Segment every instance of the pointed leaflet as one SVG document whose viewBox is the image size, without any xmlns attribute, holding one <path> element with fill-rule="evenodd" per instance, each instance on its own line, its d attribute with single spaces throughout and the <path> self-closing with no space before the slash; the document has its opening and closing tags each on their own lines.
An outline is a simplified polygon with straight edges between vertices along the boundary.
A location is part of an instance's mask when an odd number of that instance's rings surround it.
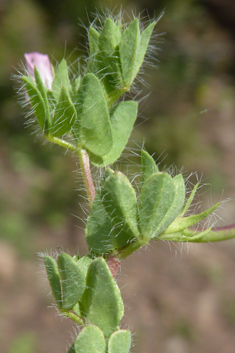
<svg viewBox="0 0 235 353">
<path fill-rule="evenodd" d="M 158 237 L 179 215 L 181 211 L 184 204 L 185 198 L 185 185 L 183 177 L 181 173 L 173 178 L 173 182 L 175 186 L 175 194 L 174 199 L 166 214 L 162 220 L 158 225 L 155 231 L 155 237 Z"/>
<path fill-rule="evenodd" d="M 168 234 L 172 233 L 179 232 L 189 227 L 190 227 L 199 222 L 213 212 L 220 204 L 221 203 L 217 203 L 209 209 L 199 214 L 193 215 L 186 217 L 179 217 L 166 229 L 165 233 Z"/>
<path fill-rule="evenodd" d="M 49 104 L 47 94 L 47 90 L 44 85 L 39 72 L 36 66 L 34 66 L 34 74 L 37 87 L 41 94 L 44 101 L 46 112 L 46 117 L 48 126 L 49 128 L 51 124 L 50 117 Z"/>
<path fill-rule="evenodd" d="M 120 42 L 121 38 L 121 32 L 118 26 L 109 18 L 108 18 L 105 23 L 100 34 L 99 39 L 99 49 L 104 55 L 105 56 L 111 56 Z"/>
<path fill-rule="evenodd" d="M 110 337 L 108 341 L 108 353 L 128 353 L 130 352 L 131 344 L 131 332 L 128 330 L 121 330 L 114 332 Z"/>
<path fill-rule="evenodd" d="M 54 117 L 51 130 L 51 134 L 56 137 L 60 137 L 66 133 L 70 131 L 77 117 L 76 109 L 75 108 L 66 91 L 65 87 L 62 87 L 58 103 L 55 110 Z"/>
<path fill-rule="evenodd" d="M 82 297 L 80 307 L 87 324 L 92 324 L 98 326 L 104 333 L 105 337 L 109 337 L 117 328 L 124 313 L 124 307 L 119 288 L 114 280 L 106 262 L 102 257 L 93 260 L 87 271 L 86 288 Z"/>
<path fill-rule="evenodd" d="M 64 86 L 67 92 L 70 92 L 71 88 L 69 77 L 67 64 L 65 59 L 62 59 L 62 60 L 58 66 L 56 71 L 54 79 L 52 85 L 52 91 L 55 98 L 58 102 L 59 99 L 62 86 Z"/>
<path fill-rule="evenodd" d="M 140 41 L 140 37 L 139 22 L 137 17 L 127 28 L 123 33 L 119 47 L 121 65 L 122 71 L 122 75 L 124 84 L 128 90 L 131 85 L 134 78 L 134 72 L 138 53 Z"/>
<path fill-rule="evenodd" d="M 82 80 L 81 85 L 78 91 L 76 106 L 78 118 L 74 125 L 73 132 L 75 137 L 78 141 L 78 144 L 84 147 L 96 155 L 101 156 L 108 153 L 112 147 L 112 135 L 109 114 L 103 90 L 99 79 L 93 74 L 86 74 Z"/>
<path fill-rule="evenodd" d="M 100 33 L 91 26 L 89 29 L 89 50 L 90 48 L 88 64 L 87 69 L 88 67 L 88 72 L 95 73 L 95 75 L 98 71 L 99 62 L 98 61 L 97 55 L 99 52 L 99 48 L 98 46 Z"/>
<path fill-rule="evenodd" d="M 141 233 L 144 239 L 149 239 L 154 237 L 158 235 L 160 230 L 162 231 L 161 223 L 174 201 L 176 191 L 174 183 L 170 175 L 166 173 L 156 173 L 149 177 L 144 183 L 142 187 L 139 205 L 139 209 L 140 225 Z"/>
<path fill-rule="evenodd" d="M 194 198 L 196 192 L 199 185 L 199 183 L 197 183 L 193 188 L 193 189 L 185 204 L 185 205 L 181 213 L 181 216 L 183 216 L 188 210 Z"/>
<path fill-rule="evenodd" d="M 103 333 L 98 327 L 89 325 L 83 328 L 81 332 L 79 334 L 73 345 L 71 347 L 68 353 L 105 353 L 106 351 L 106 344 L 105 339 Z"/>
<path fill-rule="evenodd" d="M 140 42 L 134 68 L 133 75 L 133 81 L 136 76 L 137 75 L 140 68 L 143 63 L 146 52 L 148 47 L 149 41 L 155 25 L 156 24 L 155 20 L 154 22 L 150 23 L 148 27 L 142 32 L 140 38 Z"/>
<path fill-rule="evenodd" d="M 146 151 L 142 150 L 141 153 L 141 181 L 142 185 L 147 180 L 149 176 L 158 172 L 159 172 L 158 168 L 154 160 Z"/>
<path fill-rule="evenodd" d="M 115 162 L 120 156 L 127 143 L 133 128 L 133 126 L 137 116 L 138 103 L 133 101 L 123 101 L 118 104 L 112 113 L 110 118 L 112 131 L 113 141 L 113 145 L 110 151 L 105 155 L 101 157 L 96 156 L 91 153 L 90 156 L 91 162 L 98 167 L 102 167 L 107 166 Z"/>
<path fill-rule="evenodd" d="M 106 71 L 112 75 L 116 81 L 116 84 L 119 84 L 122 80 L 122 76 L 120 68 L 120 60 L 118 50 L 118 46 L 120 42 L 121 38 L 121 32 L 118 26 L 109 18 L 108 18 L 105 23 L 100 34 L 99 39 L 99 49 L 104 63 L 104 67 L 106 67 Z"/>
<path fill-rule="evenodd" d="M 40 92 L 34 83 L 34 82 L 31 78 L 26 76 L 22 76 L 22 79 L 25 84 L 25 87 L 29 96 L 33 111 L 41 128 L 46 131 L 48 127 L 47 121 L 48 121 L 47 111 L 44 100 Z"/>
<path fill-rule="evenodd" d="M 58 307 L 60 309 L 62 305 L 62 296 L 60 280 L 59 274 L 56 261 L 51 257 L 49 256 L 45 256 L 44 259 L 48 280 L 50 284 L 52 291 L 54 297 Z"/>
<path fill-rule="evenodd" d="M 81 77 L 80 75 L 76 77 L 73 81 L 71 85 L 71 87 L 72 95 L 76 95 L 77 92 L 80 86 L 81 81 Z"/>
<path fill-rule="evenodd" d="M 126 246 L 132 241 L 140 236 L 137 223 L 138 223 L 137 218 L 137 201 L 135 192 L 132 186 L 126 176 L 120 172 L 115 172 L 109 176 L 106 180 L 102 189 L 102 202 L 104 206 L 106 211 L 111 219 L 113 226 L 110 236 L 112 237 L 112 242 L 113 246 L 117 249 L 121 249 Z"/>
<path fill-rule="evenodd" d="M 114 172 L 110 170 L 112 169 L 107 169 L 101 184 L 96 193 L 96 195 L 91 207 L 90 213 L 87 220 L 85 231 L 86 240 L 89 247 L 90 252 L 100 255 L 102 255 L 106 253 L 110 253 L 114 248 L 112 242 L 111 234 L 113 225 L 109 216 L 105 209 L 105 208 L 102 202 L 101 193 L 102 188 L 106 178 Z"/>
<path fill-rule="evenodd" d="M 85 277 L 79 265 L 72 257 L 65 253 L 61 253 L 58 257 L 58 263 L 59 273 L 61 278 L 62 290 L 62 308 L 69 310 L 73 308 L 75 304 L 79 301 L 84 291 L 85 287 Z"/>
<path fill-rule="evenodd" d="M 80 268 L 83 273 L 84 278 L 86 277 L 89 265 L 90 265 L 93 260 L 90 255 L 86 255 L 77 260 L 78 263 Z"/>
</svg>

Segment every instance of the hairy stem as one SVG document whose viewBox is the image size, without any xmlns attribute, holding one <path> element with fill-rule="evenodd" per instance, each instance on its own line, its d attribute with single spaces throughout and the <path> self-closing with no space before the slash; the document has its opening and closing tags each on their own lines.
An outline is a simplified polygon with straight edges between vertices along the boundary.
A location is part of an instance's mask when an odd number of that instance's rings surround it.
<svg viewBox="0 0 235 353">
<path fill-rule="evenodd" d="M 84 325 L 84 323 L 82 319 L 83 318 L 81 318 L 73 313 L 69 311 L 65 310 L 60 310 L 61 314 L 66 317 L 69 318 L 78 324 L 82 326 Z"/>
<path fill-rule="evenodd" d="M 73 151 L 77 151 L 78 150 L 77 146 L 74 145 L 68 142 L 56 137 L 54 137 L 50 135 L 45 135 L 46 139 L 49 141 L 59 145 L 65 148 Z"/>
<path fill-rule="evenodd" d="M 111 254 L 108 260 L 108 266 L 113 277 L 115 279 L 117 271 L 120 265 L 121 262 L 122 261 L 117 258 L 116 258 L 112 255 Z"/>
<path fill-rule="evenodd" d="M 77 151 L 79 157 L 80 165 L 82 172 L 84 182 L 86 190 L 90 205 L 91 205 L 94 200 L 96 193 L 96 192 L 93 181 L 90 168 L 90 164 L 89 157 L 86 151 L 81 149 Z"/>
</svg>

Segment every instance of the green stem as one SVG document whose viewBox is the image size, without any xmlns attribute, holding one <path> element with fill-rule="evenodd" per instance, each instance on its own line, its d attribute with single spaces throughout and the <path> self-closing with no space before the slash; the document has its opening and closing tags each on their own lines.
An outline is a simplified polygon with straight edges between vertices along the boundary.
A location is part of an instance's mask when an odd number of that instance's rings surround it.
<svg viewBox="0 0 235 353">
<path fill-rule="evenodd" d="M 59 145 L 66 148 L 67 149 L 74 151 L 77 151 L 78 149 L 78 147 L 68 142 L 56 137 L 54 137 L 50 135 L 45 135 L 46 139 L 49 141 Z"/>
<path fill-rule="evenodd" d="M 231 239 L 235 238 L 235 224 L 232 225 L 219 227 L 213 227 L 203 231 L 201 230 L 196 230 L 192 228 L 188 228 L 183 230 L 182 232 L 178 232 L 170 234 L 165 234 L 161 237 L 159 237 L 160 240 L 164 240 L 178 242 L 189 242 L 200 243 L 217 242 Z"/>
<path fill-rule="evenodd" d="M 89 156 L 87 152 L 85 150 L 81 149 L 82 150 L 77 150 L 77 153 L 79 157 L 80 165 L 82 172 L 84 182 L 86 190 L 90 205 L 91 205 L 94 200 L 96 193 L 91 173 L 90 166 Z"/>
<path fill-rule="evenodd" d="M 148 244 L 148 241 L 141 240 L 138 240 L 134 241 L 129 245 L 118 253 L 118 254 L 114 256 L 120 260 L 122 260 L 124 259 L 130 255 L 134 252 L 141 248 L 143 246 Z"/>
<path fill-rule="evenodd" d="M 81 318 L 78 316 L 69 311 L 68 311 L 61 309 L 60 312 L 62 315 L 72 320 L 78 324 L 82 326 L 84 325 L 84 323 L 82 319 L 83 318 Z"/>
</svg>

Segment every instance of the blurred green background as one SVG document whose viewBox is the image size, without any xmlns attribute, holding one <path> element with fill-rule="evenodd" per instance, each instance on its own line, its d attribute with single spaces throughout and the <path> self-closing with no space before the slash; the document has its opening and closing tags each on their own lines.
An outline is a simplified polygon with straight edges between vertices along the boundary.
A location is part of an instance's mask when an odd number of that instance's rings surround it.
<svg viewBox="0 0 235 353">
<path fill-rule="evenodd" d="M 49 54 L 52 62 L 60 61 L 64 57 L 72 63 L 80 56 L 85 57 L 87 43 L 86 28 L 93 19 L 96 12 L 109 8 L 116 14 L 121 8 L 126 11 L 126 18 L 141 12 L 144 19 L 158 17 L 164 9 L 165 14 L 158 24 L 152 44 L 158 49 L 152 58 L 153 67 L 146 67 L 143 77 L 147 85 L 139 85 L 139 116 L 128 147 L 122 158 L 123 169 L 130 160 L 129 172 L 133 172 L 137 160 L 134 155 L 139 152 L 143 142 L 146 150 L 153 155 L 162 168 L 169 167 L 173 170 L 184 170 L 185 176 L 192 175 L 189 181 L 193 182 L 198 178 L 206 185 L 201 189 L 200 198 L 202 210 L 220 200 L 235 199 L 235 34 L 235 3 L 231 0 L 173 0 L 104 1 L 6 0 L 0 0 L 0 209 L 0 353 L 61 353 L 66 351 L 75 336 L 76 328 L 67 320 L 61 321 L 53 308 L 48 308 L 52 300 L 37 252 L 66 250 L 71 254 L 87 252 L 83 237 L 83 222 L 87 213 L 87 205 L 83 198 L 76 157 L 70 153 L 65 154 L 61 148 L 47 144 L 33 128 L 26 128 L 25 120 L 13 87 L 17 86 L 13 77 L 22 66 L 24 52 L 36 51 Z M 123 327 L 129 327 L 134 334 L 133 353 L 189 353 L 200 352 L 227 353 L 234 352 L 235 308 L 235 241 L 220 244 L 178 245 L 156 242 L 146 251 L 142 250 L 125 261 L 118 277 L 126 306 L 126 316 L 123 321 Z M 221 225 L 235 221 L 235 201 L 224 202 L 218 213 Z"/>
</svg>

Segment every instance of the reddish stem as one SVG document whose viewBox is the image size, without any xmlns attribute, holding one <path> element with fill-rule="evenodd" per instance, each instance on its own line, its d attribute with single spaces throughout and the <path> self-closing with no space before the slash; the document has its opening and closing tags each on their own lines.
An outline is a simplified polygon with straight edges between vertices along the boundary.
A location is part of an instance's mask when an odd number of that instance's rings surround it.
<svg viewBox="0 0 235 353">
<path fill-rule="evenodd" d="M 235 223 L 234 223 L 230 225 L 222 226 L 212 227 L 211 231 L 220 231 L 232 229 L 235 229 Z"/>
<path fill-rule="evenodd" d="M 91 173 L 89 157 L 86 151 L 85 150 L 81 150 L 81 167 L 83 171 L 83 174 L 85 178 L 85 183 L 88 196 L 89 196 L 90 202 L 93 202 L 96 194 L 96 192 L 93 181 Z"/>
<path fill-rule="evenodd" d="M 114 279 L 115 279 L 118 268 L 121 262 L 120 260 L 116 258 L 112 255 L 109 257 L 108 264 L 109 268 L 112 275 Z"/>
</svg>

